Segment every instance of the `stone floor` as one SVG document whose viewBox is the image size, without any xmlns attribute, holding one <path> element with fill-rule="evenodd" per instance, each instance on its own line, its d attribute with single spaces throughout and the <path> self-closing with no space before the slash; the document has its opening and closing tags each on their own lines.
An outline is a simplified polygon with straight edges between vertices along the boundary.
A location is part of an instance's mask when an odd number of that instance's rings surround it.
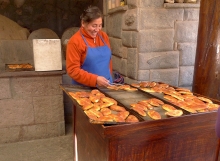
<svg viewBox="0 0 220 161">
<path fill-rule="evenodd" d="M 71 124 L 67 124 L 69 125 L 66 125 L 66 135 L 64 136 L 56 137 L 45 139 L 41 139 L 29 141 L 13 143 L 4 144 L 0 144 L 0 161 L 73 161 L 73 145 L 72 128 Z"/>
</svg>

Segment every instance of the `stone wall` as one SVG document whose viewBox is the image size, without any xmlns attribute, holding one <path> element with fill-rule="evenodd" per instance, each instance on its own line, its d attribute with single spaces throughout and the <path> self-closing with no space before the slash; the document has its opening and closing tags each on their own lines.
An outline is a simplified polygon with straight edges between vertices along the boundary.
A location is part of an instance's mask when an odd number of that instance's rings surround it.
<svg viewBox="0 0 220 161">
<path fill-rule="evenodd" d="M 118 7 L 113 9 L 107 10 L 107 4 L 105 4 L 106 10 L 105 19 L 107 23 L 107 32 L 110 38 L 113 55 L 113 68 L 124 76 L 127 83 L 138 81 L 153 81 L 169 83 L 170 85 L 191 88 L 193 79 L 194 65 L 196 50 L 199 14 L 200 3 L 176 3 L 172 4 L 168 3 L 164 3 L 164 0 L 127 0 L 127 5 Z"/>
<path fill-rule="evenodd" d="M 58 87 L 62 82 L 62 72 L 56 72 L 56 75 L 52 72 L 45 73 L 42 77 L 40 74 L 33 71 L 31 75 L 21 72 L 16 73 L 17 75 L 23 73 L 23 76 L 12 76 L 13 74 L 11 71 L 8 76 L 7 73 L 0 73 L 0 88 L 2 92 L 0 92 L 0 144 L 3 143 L 15 142 L 29 140 L 52 137 L 57 136 L 64 135 L 65 131 L 63 99 L 63 95 L 62 90 Z M 37 74 L 34 77 L 33 73 Z"/>
</svg>

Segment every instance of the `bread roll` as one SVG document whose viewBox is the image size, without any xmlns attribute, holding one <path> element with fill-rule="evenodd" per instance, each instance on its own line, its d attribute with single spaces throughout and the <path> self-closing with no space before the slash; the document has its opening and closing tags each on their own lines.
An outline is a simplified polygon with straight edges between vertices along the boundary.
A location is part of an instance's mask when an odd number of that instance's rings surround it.
<svg viewBox="0 0 220 161">
<path fill-rule="evenodd" d="M 146 101 L 139 101 L 138 104 L 140 104 L 146 107 L 147 107 L 148 110 L 153 109 L 153 106 L 151 105 Z"/>
<path fill-rule="evenodd" d="M 173 106 L 168 104 L 163 104 L 162 107 L 163 109 L 169 112 L 170 111 L 176 110 L 177 109 Z"/>
<path fill-rule="evenodd" d="M 140 87 L 140 84 L 134 83 L 132 83 L 131 86 L 138 88 Z"/>
<path fill-rule="evenodd" d="M 108 115 L 106 116 L 102 116 L 96 119 L 99 121 L 106 122 L 113 122 L 114 121 L 113 117 L 112 117 Z"/>
<path fill-rule="evenodd" d="M 150 117 L 155 120 L 161 119 L 161 115 L 156 111 L 152 110 L 149 110 L 147 113 L 149 116 Z"/>
<path fill-rule="evenodd" d="M 173 103 L 173 102 L 177 102 L 177 99 L 169 95 L 164 95 L 164 98 L 168 100 Z"/>
<path fill-rule="evenodd" d="M 124 90 L 132 92 L 133 91 L 137 91 L 139 89 L 135 88 L 129 87 L 131 88 L 128 88 L 124 89 Z"/>
<path fill-rule="evenodd" d="M 174 90 L 179 91 L 185 91 L 190 92 L 190 90 L 185 88 L 184 88 L 179 87 Z"/>
<path fill-rule="evenodd" d="M 146 115 L 145 111 L 141 108 L 137 106 L 136 107 L 132 107 L 132 109 L 142 116 L 146 116 Z"/>
<path fill-rule="evenodd" d="M 152 88 L 145 88 L 141 87 L 140 89 L 146 92 L 152 93 L 155 92 Z"/>
<path fill-rule="evenodd" d="M 175 117 L 183 115 L 183 111 L 181 110 L 173 110 L 171 111 L 165 112 L 165 115 Z"/>
<path fill-rule="evenodd" d="M 89 98 L 91 101 L 91 102 L 95 103 L 99 102 L 100 98 L 100 97 L 93 94 L 90 94 Z"/>
<path fill-rule="evenodd" d="M 97 89 L 93 89 L 91 92 L 91 94 L 96 95 L 98 93 L 99 93 L 101 92 Z"/>
<path fill-rule="evenodd" d="M 145 87 L 149 87 L 150 83 L 151 82 L 140 82 L 140 87 L 145 88 Z"/>
<path fill-rule="evenodd" d="M 213 103 L 210 99 L 203 97 L 196 97 L 199 99 L 207 103 Z"/>
<path fill-rule="evenodd" d="M 105 102 L 101 104 L 100 103 L 100 108 L 105 108 L 113 105 L 115 103 L 111 102 Z"/>
<path fill-rule="evenodd" d="M 89 111 L 95 115 L 95 116 L 99 118 L 100 117 L 104 115 L 99 111 L 93 110 L 95 109 L 90 109 Z"/>
<path fill-rule="evenodd" d="M 109 115 L 113 112 L 108 108 L 104 107 L 106 108 L 102 108 L 100 111 L 104 116 Z"/>
<path fill-rule="evenodd" d="M 114 111 L 123 112 L 121 111 L 126 111 L 126 109 L 124 107 L 116 105 L 111 105 L 109 108 Z"/>
<path fill-rule="evenodd" d="M 91 119 L 93 120 L 97 120 L 99 118 L 95 117 L 97 116 L 95 115 L 90 111 L 84 111 L 87 116 Z"/>
<path fill-rule="evenodd" d="M 125 121 L 128 122 L 139 122 L 139 121 L 136 116 L 132 115 L 129 115 L 126 119 Z"/>
<path fill-rule="evenodd" d="M 148 111 L 148 107 L 142 104 L 137 103 L 135 104 L 131 104 L 130 106 L 134 107 L 138 107 L 144 110 L 144 111 Z"/>
<path fill-rule="evenodd" d="M 117 115 L 118 116 L 125 120 L 128 116 L 129 114 L 129 112 L 127 111 L 121 111 L 123 112 L 118 112 Z"/>
</svg>

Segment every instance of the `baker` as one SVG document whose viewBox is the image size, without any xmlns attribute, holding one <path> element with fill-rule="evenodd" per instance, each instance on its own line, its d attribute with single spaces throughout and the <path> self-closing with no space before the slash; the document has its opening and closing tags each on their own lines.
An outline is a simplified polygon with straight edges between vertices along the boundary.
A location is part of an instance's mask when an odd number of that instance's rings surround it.
<svg viewBox="0 0 220 161">
<path fill-rule="evenodd" d="M 105 87 L 109 86 L 112 81 L 112 65 L 110 44 L 109 39 L 106 33 L 102 31 L 102 25 L 103 15 L 99 8 L 95 6 L 89 6 L 86 10 L 85 9 L 80 17 L 81 21 L 81 26 L 79 30 L 72 36 L 68 42 L 67 46 L 66 55 L 66 67 L 68 75 L 72 78 L 72 84 L 82 85 L 91 87 L 95 87 L 99 86 L 101 87 Z"/>
</svg>

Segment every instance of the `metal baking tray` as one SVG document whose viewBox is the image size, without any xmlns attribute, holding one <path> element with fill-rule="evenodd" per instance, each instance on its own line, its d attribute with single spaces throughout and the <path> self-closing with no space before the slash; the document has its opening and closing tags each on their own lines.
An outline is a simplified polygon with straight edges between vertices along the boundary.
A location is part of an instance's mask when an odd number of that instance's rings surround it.
<svg viewBox="0 0 220 161">
<path fill-rule="evenodd" d="M 63 91 L 71 98 L 74 103 L 74 105 L 78 107 L 84 112 L 80 105 L 79 105 L 75 99 L 73 99 L 69 93 L 70 92 L 77 92 L 81 91 L 90 92 L 94 89 L 98 89 L 99 90 L 98 88 L 93 88 L 80 86 L 78 85 L 67 85 L 61 84 L 60 86 Z M 130 122 L 105 122 L 93 120 L 88 117 L 88 118 L 90 122 L 90 123 L 97 124 L 105 124 L 109 125 L 122 124 L 130 124 Z M 112 99 L 115 99 L 117 101 L 118 105 L 124 107 L 128 112 L 129 110 L 129 113 L 135 116 L 136 116 L 139 121 L 139 122 L 144 121 L 143 119 L 132 110 L 129 109 L 124 106 L 114 98 Z M 111 96 L 106 93 L 104 93 L 101 91 L 99 92 L 101 92 L 107 96 L 108 97 L 112 98 Z M 117 113 L 116 111 L 112 111 L 113 113 Z"/>
<path fill-rule="evenodd" d="M 162 101 L 166 104 L 172 105 L 174 107 L 179 110 L 181 110 L 183 111 L 183 115 L 187 115 L 191 114 L 187 111 L 165 100 L 143 91 L 139 89 L 136 91 L 115 90 L 114 90 L 106 88 L 99 88 L 101 92 L 107 95 L 108 95 L 116 100 L 121 104 L 128 109 L 132 110 L 134 112 L 145 121 L 151 121 L 155 119 L 153 119 L 147 115 L 148 116 L 142 116 L 132 109 L 131 104 L 136 103 L 139 101 L 148 100 L 152 98 L 156 98 Z M 165 115 L 166 110 L 165 110 L 160 106 L 156 106 L 158 107 L 154 107 L 154 110 L 158 112 L 161 116 L 161 119 L 165 119 L 172 118 L 172 117 Z"/>
</svg>

